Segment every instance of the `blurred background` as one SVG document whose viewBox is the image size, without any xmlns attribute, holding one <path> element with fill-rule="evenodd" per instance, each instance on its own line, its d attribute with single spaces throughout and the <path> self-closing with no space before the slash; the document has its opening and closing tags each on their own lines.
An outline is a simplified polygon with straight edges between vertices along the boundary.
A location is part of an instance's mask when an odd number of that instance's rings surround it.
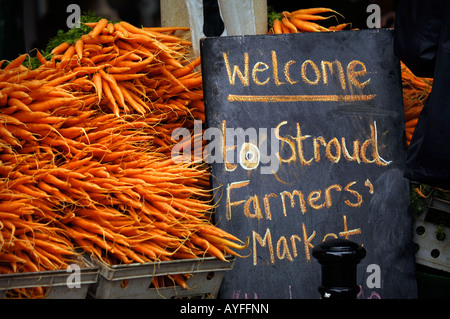
<svg viewBox="0 0 450 319">
<path fill-rule="evenodd" d="M 12 60 L 20 54 L 29 52 L 35 48 L 44 49 L 50 38 L 54 37 L 59 29 L 67 30 L 66 21 L 71 12 L 67 13 L 67 7 L 71 4 L 78 4 L 83 12 L 93 11 L 99 16 L 103 16 L 113 21 L 124 20 L 138 26 L 161 26 L 160 1 L 166 0 L 0 0 L 0 59 Z M 348 22 L 352 22 L 353 27 L 362 29 L 367 28 L 366 23 L 367 18 L 370 13 L 366 12 L 367 6 L 372 3 L 379 4 L 381 9 L 381 27 L 394 27 L 396 0 L 280 0 L 268 0 L 267 5 L 278 11 L 292 11 L 303 8 L 316 7 L 326 7 L 331 8 L 343 14 Z M 206 1 L 216 1 L 214 0 L 202 0 Z"/>
</svg>

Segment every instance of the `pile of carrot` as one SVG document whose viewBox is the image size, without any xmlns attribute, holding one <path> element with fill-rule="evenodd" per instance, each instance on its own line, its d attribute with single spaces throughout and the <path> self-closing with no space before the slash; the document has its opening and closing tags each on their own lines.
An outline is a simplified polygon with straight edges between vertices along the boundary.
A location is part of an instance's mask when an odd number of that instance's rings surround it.
<svg viewBox="0 0 450 319">
<path fill-rule="evenodd" d="M 402 61 L 401 63 L 402 85 L 405 121 L 406 139 L 407 146 L 409 146 L 414 131 L 418 121 L 419 116 L 423 108 L 425 102 L 431 92 L 433 82 L 432 78 L 417 77 Z"/>
<path fill-rule="evenodd" d="M 284 34 L 289 33 L 312 32 L 335 31 L 340 31 L 351 25 L 350 23 L 342 23 L 332 26 L 325 27 L 320 24 L 320 22 L 334 17 L 337 20 L 336 14 L 342 16 L 341 14 L 332 9 L 328 8 L 316 7 L 318 8 L 313 8 L 301 9 L 290 12 L 288 11 L 283 11 L 280 16 L 280 17 L 273 20 L 272 25 L 269 31 L 269 34 Z M 323 16 L 324 13 L 332 13 L 331 15 Z"/>
<path fill-rule="evenodd" d="M 211 214 L 213 210 L 208 167 L 202 162 L 186 163 L 171 157 L 171 149 L 177 143 L 170 135 L 177 128 L 193 129 L 194 120 L 204 120 L 202 77 L 196 69 L 201 58 L 189 58 L 191 43 L 173 34 L 178 28 L 138 28 L 126 22 L 113 23 L 101 18 L 98 22 L 87 24 L 93 29 L 71 44 L 65 42 L 54 48 L 50 57 L 36 52 L 41 65 L 33 70 L 25 65 L 26 53 L 10 62 L 0 60 L 0 274 L 61 269 L 66 268 L 74 254 L 87 253 L 110 265 L 149 262 L 212 256 L 225 260 L 225 254 L 239 255 L 234 250 L 246 248 L 248 244 L 212 224 Z M 178 286 L 187 287 L 185 275 L 170 277 Z M 45 291 L 34 289 L 32 296 L 41 297 Z M 159 286 L 164 282 L 155 279 L 154 285 Z"/>
</svg>

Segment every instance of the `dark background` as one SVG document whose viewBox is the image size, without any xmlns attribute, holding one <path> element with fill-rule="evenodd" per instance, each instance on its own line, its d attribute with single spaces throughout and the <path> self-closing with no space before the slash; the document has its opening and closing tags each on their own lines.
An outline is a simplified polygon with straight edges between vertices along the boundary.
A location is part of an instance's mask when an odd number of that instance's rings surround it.
<svg viewBox="0 0 450 319">
<path fill-rule="evenodd" d="M 96 12 L 98 16 L 103 16 L 111 20 L 124 20 L 135 25 L 152 26 L 160 26 L 160 0 L 0 0 L 0 59 L 11 60 L 20 54 L 32 51 L 35 47 L 44 50 L 50 38 L 56 35 L 57 29 L 67 30 L 66 20 L 70 14 L 65 11 L 69 4 L 75 3 L 80 6 L 82 13 L 91 10 Z M 382 17 L 382 27 L 393 27 L 395 12 L 396 0 L 299 0 L 295 1 L 289 0 L 268 0 L 267 4 L 277 11 L 292 11 L 303 8 L 318 7 L 329 7 L 343 14 L 348 22 L 352 22 L 352 27 L 362 29 L 366 28 L 366 20 L 369 13 L 365 13 L 367 6 L 371 3 L 376 3 L 380 5 Z"/>
</svg>

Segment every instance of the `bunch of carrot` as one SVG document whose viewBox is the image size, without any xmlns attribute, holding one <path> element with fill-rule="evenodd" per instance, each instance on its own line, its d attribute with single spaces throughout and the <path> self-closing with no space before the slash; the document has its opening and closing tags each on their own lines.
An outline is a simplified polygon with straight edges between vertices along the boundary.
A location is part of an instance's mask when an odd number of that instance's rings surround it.
<svg viewBox="0 0 450 319">
<path fill-rule="evenodd" d="M 401 63 L 402 86 L 404 109 L 406 136 L 407 147 L 409 146 L 412 136 L 418 121 L 419 116 L 423 108 L 424 104 L 432 89 L 433 79 L 431 78 L 416 77 L 412 72 L 402 61 Z"/>
<path fill-rule="evenodd" d="M 279 17 L 273 20 L 269 33 L 280 34 L 290 33 L 309 32 L 336 31 L 345 29 L 351 23 L 342 23 L 334 26 L 324 27 L 318 22 L 332 18 L 336 18 L 337 19 L 335 14 L 342 16 L 341 14 L 332 9 L 328 8 L 316 7 L 318 8 L 313 8 L 301 9 L 290 12 L 284 10 Z M 333 13 L 332 15 L 326 16 L 320 15 L 324 13 Z"/>
<path fill-rule="evenodd" d="M 202 81 L 201 73 L 195 70 L 201 58 L 188 59 L 191 43 L 172 34 L 177 28 L 138 28 L 126 22 L 114 23 L 101 19 L 95 23 L 90 23 L 91 31 L 71 44 L 65 42 L 54 48 L 50 58 L 36 52 L 41 65 L 33 70 L 23 65 L 27 55 L 19 56 L 0 70 L 0 273 L 22 272 L 65 268 L 79 249 L 109 264 L 134 263 L 213 256 L 225 260 L 225 254 L 239 255 L 233 250 L 246 248 L 248 244 L 211 224 L 212 209 L 209 168 L 202 162 L 186 163 L 171 157 L 171 149 L 177 142 L 170 137 L 174 129 L 182 127 L 192 129 L 196 119 L 204 120 Z M 186 288 L 186 276 L 172 276 L 172 280 Z M 42 296 L 43 291 L 38 291 L 36 296 Z M 155 280 L 155 286 L 162 284 Z"/>
</svg>

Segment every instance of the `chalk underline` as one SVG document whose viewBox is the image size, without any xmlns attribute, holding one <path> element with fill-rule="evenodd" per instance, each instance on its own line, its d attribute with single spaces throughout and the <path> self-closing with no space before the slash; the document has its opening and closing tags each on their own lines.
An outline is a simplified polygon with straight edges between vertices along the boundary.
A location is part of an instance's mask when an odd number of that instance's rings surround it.
<svg viewBox="0 0 450 319">
<path fill-rule="evenodd" d="M 341 102 L 364 101 L 368 101 L 374 99 L 376 96 L 376 94 L 368 95 L 238 95 L 228 94 L 228 102 L 264 102 L 268 103 L 279 102 Z"/>
</svg>

